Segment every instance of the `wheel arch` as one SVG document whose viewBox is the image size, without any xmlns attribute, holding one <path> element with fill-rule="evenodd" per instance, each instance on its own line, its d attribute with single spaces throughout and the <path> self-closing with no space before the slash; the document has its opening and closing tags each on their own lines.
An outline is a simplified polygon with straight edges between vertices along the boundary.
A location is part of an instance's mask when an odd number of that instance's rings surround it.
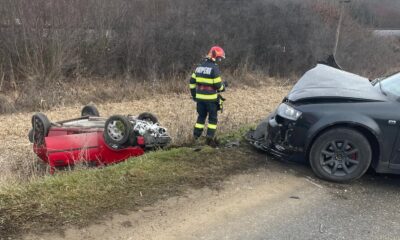
<svg viewBox="0 0 400 240">
<path fill-rule="evenodd" d="M 337 128 L 347 128 L 355 130 L 361 133 L 368 141 L 370 145 L 372 153 L 371 165 L 373 166 L 380 160 L 381 154 L 381 148 L 379 140 L 377 136 L 377 133 L 372 130 L 371 128 L 361 124 L 352 122 L 339 122 L 341 123 L 337 123 L 325 126 L 326 127 L 321 128 L 313 134 L 311 138 L 307 141 L 306 150 L 306 157 L 309 161 L 309 156 L 311 148 L 316 139 L 324 133 L 332 129 Z"/>
</svg>

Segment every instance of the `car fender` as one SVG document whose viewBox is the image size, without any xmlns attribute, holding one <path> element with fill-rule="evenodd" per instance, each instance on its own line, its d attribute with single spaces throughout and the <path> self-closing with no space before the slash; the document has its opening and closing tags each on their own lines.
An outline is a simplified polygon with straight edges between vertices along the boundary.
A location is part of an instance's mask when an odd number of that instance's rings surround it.
<svg viewBox="0 0 400 240">
<path fill-rule="evenodd" d="M 323 117 L 318 121 L 314 124 L 312 126 L 308 131 L 305 145 L 306 149 L 310 149 L 311 147 L 310 145 L 314 140 L 317 135 L 326 129 L 333 126 L 338 125 L 351 124 L 366 129 L 373 134 L 376 138 L 379 144 L 380 149 L 382 149 L 382 132 L 379 126 L 376 121 L 369 117 L 361 114 L 355 113 L 350 114 L 346 113 L 339 114 L 330 114 Z"/>
</svg>

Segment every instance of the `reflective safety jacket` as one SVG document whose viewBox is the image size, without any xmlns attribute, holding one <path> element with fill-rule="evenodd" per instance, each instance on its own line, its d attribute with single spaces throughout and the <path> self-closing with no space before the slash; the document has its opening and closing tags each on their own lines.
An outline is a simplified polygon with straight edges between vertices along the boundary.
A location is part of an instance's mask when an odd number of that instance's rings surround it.
<svg viewBox="0 0 400 240">
<path fill-rule="evenodd" d="M 191 77 L 190 82 L 190 88 L 192 97 L 197 101 L 213 101 L 218 102 L 218 92 L 224 91 L 224 85 L 222 82 L 220 75 L 220 71 L 217 64 L 213 60 L 207 59 L 197 67 Z"/>
</svg>

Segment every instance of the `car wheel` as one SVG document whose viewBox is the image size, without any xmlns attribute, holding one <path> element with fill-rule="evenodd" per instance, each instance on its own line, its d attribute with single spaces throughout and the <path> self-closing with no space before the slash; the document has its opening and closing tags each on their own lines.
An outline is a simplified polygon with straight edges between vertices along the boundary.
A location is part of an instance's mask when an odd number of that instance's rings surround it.
<svg viewBox="0 0 400 240">
<path fill-rule="evenodd" d="M 100 115 L 98 110 L 95 106 L 91 105 L 87 105 L 82 108 L 81 115 L 82 117 L 86 116 L 90 116 L 99 117 Z"/>
<path fill-rule="evenodd" d="M 139 121 L 140 120 L 151 122 L 155 124 L 156 123 L 158 123 L 158 119 L 157 118 L 154 114 L 146 112 L 142 113 L 138 116 Z"/>
<path fill-rule="evenodd" d="M 348 182 L 356 179 L 362 176 L 370 166 L 372 155 L 371 147 L 367 139 L 359 132 L 349 128 L 334 128 L 320 135 L 314 142 L 311 148 L 309 157 L 311 167 L 317 176 L 323 179 L 336 182 Z"/>
<path fill-rule="evenodd" d="M 45 142 L 45 138 L 47 135 L 51 126 L 51 123 L 47 117 L 47 116 L 42 113 L 37 113 L 32 116 L 32 130 L 31 128 L 32 133 L 29 133 L 29 139 L 35 144 L 39 146 L 43 145 Z"/>
<path fill-rule="evenodd" d="M 132 125 L 126 116 L 115 115 L 113 116 L 112 116 L 107 120 L 105 124 L 104 135 L 105 142 L 112 148 L 117 149 L 123 148 L 124 144 L 128 142 L 130 135 L 132 131 Z"/>
</svg>

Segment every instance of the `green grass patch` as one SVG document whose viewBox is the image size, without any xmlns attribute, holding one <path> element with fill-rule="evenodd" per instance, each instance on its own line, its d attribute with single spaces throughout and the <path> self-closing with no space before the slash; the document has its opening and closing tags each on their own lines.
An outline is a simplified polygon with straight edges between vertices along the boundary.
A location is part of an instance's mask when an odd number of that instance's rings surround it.
<svg viewBox="0 0 400 240">
<path fill-rule="evenodd" d="M 228 149 L 224 148 L 214 149 L 205 146 L 199 151 L 195 151 L 191 148 L 177 148 L 165 151 L 152 152 L 140 157 L 134 158 L 119 164 L 102 168 L 57 173 L 55 176 L 49 176 L 33 183 L 10 186 L 0 189 L 0 236 L 5 237 L 29 231 L 41 231 L 61 229 L 68 224 L 83 226 L 109 214 L 122 211 L 135 210 L 161 199 L 180 194 L 189 187 L 198 187 L 211 186 L 229 175 L 251 168 L 259 166 L 265 159 L 246 146 Z"/>
<path fill-rule="evenodd" d="M 221 137 L 219 139 L 222 145 L 224 145 L 229 142 L 234 141 L 244 142 L 244 138 L 243 137 L 249 130 L 257 128 L 255 124 L 248 124 L 241 127 L 236 131 L 228 133 L 221 135 Z"/>
</svg>

